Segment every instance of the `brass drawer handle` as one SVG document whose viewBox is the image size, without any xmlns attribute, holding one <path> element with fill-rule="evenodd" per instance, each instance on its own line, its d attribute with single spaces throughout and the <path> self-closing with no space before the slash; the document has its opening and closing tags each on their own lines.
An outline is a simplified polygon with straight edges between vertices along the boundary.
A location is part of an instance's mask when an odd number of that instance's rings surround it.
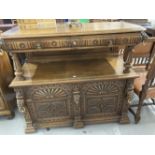
<svg viewBox="0 0 155 155">
<path fill-rule="evenodd" d="M 25 44 L 24 43 L 21 43 L 19 44 L 20 48 L 23 48 L 21 49 L 25 48 Z"/>
<path fill-rule="evenodd" d="M 93 44 L 94 46 L 98 45 L 98 40 L 96 39 L 97 40 L 93 40 Z"/>
<path fill-rule="evenodd" d="M 52 41 L 51 45 L 55 47 L 56 45 L 57 47 L 57 42 L 56 41 Z"/>
</svg>

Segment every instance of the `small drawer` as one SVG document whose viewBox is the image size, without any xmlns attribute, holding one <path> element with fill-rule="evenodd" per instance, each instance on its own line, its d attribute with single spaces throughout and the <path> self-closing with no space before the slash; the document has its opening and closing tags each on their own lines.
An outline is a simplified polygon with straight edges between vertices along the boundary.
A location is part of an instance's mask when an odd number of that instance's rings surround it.
<svg viewBox="0 0 155 155">
<path fill-rule="evenodd" d="M 5 44 L 8 50 L 37 50 L 35 51 L 42 49 L 53 49 L 51 50 L 57 49 L 73 48 L 80 47 L 78 48 L 89 47 L 97 47 L 95 46 L 110 47 L 124 45 L 134 45 L 140 43 L 142 38 L 140 34 L 138 33 L 132 33 L 127 35 L 123 34 L 115 34 L 107 35 L 109 34 L 99 35 L 81 36 L 73 36 L 59 37 L 55 37 L 29 38 L 20 39 L 8 40 L 5 41 Z"/>
</svg>

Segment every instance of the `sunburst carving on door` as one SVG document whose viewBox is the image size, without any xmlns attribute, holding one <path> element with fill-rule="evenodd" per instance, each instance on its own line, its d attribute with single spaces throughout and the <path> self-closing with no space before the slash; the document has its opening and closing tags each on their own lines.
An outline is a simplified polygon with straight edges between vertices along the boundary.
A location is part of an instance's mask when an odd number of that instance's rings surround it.
<svg viewBox="0 0 155 155">
<path fill-rule="evenodd" d="M 54 87 L 39 87 L 38 89 L 34 89 L 32 93 L 32 97 L 36 99 L 40 99 L 53 98 L 61 97 L 65 97 L 66 95 L 65 91 L 63 89 L 56 87 L 58 88 Z"/>
<path fill-rule="evenodd" d="M 119 88 L 115 85 L 109 82 L 106 82 L 102 83 L 97 83 L 96 85 L 96 83 L 92 85 L 91 84 L 89 88 L 88 86 L 87 95 L 101 95 L 110 93 L 114 92 L 113 93 L 119 92 Z"/>
</svg>

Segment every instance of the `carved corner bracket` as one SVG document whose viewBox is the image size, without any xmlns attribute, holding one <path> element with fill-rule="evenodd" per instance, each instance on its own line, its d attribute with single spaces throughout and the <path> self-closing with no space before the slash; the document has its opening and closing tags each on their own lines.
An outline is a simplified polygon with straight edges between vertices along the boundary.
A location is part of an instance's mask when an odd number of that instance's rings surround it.
<svg viewBox="0 0 155 155">
<path fill-rule="evenodd" d="M 26 121 L 26 128 L 25 132 L 27 133 L 31 133 L 36 131 L 36 129 L 31 117 L 31 116 L 26 105 L 25 104 L 24 92 L 22 88 L 16 88 L 14 89 L 16 93 L 17 105 L 18 108 L 21 113 L 23 113 Z"/>
</svg>

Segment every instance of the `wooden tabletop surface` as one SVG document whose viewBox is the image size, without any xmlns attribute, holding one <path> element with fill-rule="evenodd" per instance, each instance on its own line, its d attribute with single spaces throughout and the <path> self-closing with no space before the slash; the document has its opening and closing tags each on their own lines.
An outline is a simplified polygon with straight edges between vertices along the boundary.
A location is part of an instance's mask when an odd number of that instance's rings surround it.
<svg viewBox="0 0 155 155">
<path fill-rule="evenodd" d="M 66 24 L 57 24 L 57 25 L 55 29 L 45 29 L 29 30 L 21 31 L 17 26 L 1 34 L 2 38 L 21 38 L 32 37 L 51 36 L 68 36 L 81 35 L 100 34 L 110 34 L 117 33 L 132 32 L 136 32 L 143 31 L 146 29 L 142 27 L 141 26 L 125 22 L 97 22 L 95 23 L 85 23 L 78 27 L 71 28 Z"/>
</svg>

